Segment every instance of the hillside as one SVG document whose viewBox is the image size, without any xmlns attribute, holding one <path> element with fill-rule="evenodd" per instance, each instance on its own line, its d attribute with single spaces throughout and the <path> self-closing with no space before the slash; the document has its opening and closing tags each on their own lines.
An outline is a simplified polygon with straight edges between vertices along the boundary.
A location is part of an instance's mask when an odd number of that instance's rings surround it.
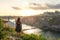
<svg viewBox="0 0 60 40">
<path fill-rule="evenodd" d="M 58 11 L 54 11 L 56 12 L 44 12 L 44 14 L 36 15 L 34 16 L 22 17 L 22 23 L 25 24 L 32 26 L 34 26 L 38 28 L 46 29 L 50 29 L 54 30 L 59 29 L 60 31 L 60 26 L 59 28 L 60 24 L 60 12 Z M 57 28 L 55 29 L 52 28 Z"/>
</svg>

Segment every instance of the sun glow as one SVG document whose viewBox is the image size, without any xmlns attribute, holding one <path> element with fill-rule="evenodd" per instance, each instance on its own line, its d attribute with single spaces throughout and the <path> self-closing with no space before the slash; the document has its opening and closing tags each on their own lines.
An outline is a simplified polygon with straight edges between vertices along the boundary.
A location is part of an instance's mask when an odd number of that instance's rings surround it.
<svg viewBox="0 0 60 40">
<path fill-rule="evenodd" d="M 21 10 L 20 12 L 21 16 L 29 16 L 36 15 L 38 13 L 36 11 L 29 9 L 24 9 L 26 10 Z"/>
</svg>

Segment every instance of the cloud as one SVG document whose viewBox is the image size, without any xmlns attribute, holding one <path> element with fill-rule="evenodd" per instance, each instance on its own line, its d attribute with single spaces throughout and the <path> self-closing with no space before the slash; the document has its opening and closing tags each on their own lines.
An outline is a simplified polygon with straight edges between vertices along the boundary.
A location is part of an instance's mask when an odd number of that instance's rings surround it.
<svg viewBox="0 0 60 40">
<path fill-rule="evenodd" d="M 60 9 L 60 4 L 54 4 L 56 5 L 48 4 L 46 5 L 51 9 Z"/>
<path fill-rule="evenodd" d="M 42 4 L 34 3 L 30 3 L 28 8 L 35 10 L 41 10 L 52 9 L 60 9 L 60 4 Z M 13 6 L 12 8 L 16 10 L 21 10 L 23 8 Z"/>
<path fill-rule="evenodd" d="M 43 4 L 31 3 L 29 8 L 36 10 L 41 10 L 52 9 L 60 9 L 60 4 Z"/>
<path fill-rule="evenodd" d="M 21 10 L 21 8 L 17 7 L 11 7 L 16 10 Z"/>
</svg>

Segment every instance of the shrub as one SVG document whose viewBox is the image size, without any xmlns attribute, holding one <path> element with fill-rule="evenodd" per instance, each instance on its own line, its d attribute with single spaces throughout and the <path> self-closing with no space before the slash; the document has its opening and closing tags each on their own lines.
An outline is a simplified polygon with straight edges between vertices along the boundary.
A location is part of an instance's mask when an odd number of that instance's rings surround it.
<svg viewBox="0 0 60 40">
<path fill-rule="evenodd" d="M 0 40 L 5 39 L 7 36 L 7 32 L 4 28 L 4 25 L 1 18 L 0 19 Z"/>
<path fill-rule="evenodd" d="M 22 40 L 48 40 L 41 35 L 37 36 L 39 35 L 32 34 L 28 35 L 29 34 L 24 34 Z"/>
<path fill-rule="evenodd" d="M 4 25 L 1 18 L 0 19 L 0 27 L 1 29 Z"/>
</svg>

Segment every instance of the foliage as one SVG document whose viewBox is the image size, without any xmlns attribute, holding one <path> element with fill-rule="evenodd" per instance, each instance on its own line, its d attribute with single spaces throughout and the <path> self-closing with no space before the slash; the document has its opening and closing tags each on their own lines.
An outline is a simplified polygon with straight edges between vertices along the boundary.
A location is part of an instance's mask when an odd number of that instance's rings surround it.
<svg viewBox="0 0 60 40">
<path fill-rule="evenodd" d="M 39 36 L 39 40 L 47 40 L 44 36 L 40 35 Z"/>
<path fill-rule="evenodd" d="M 0 17 L 0 40 L 7 40 L 8 36 L 12 34 L 13 34 L 14 31 L 15 33 L 14 29 L 9 26 L 7 27 L 4 26 L 3 21 Z"/>
<path fill-rule="evenodd" d="M 32 34 L 28 35 L 29 34 L 25 34 L 22 36 L 22 40 L 48 40 L 41 35 L 37 36 L 39 35 Z"/>
<path fill-rule="evenodd" d="M 1 40 L 6 38 L 7 36 L 7 32 L 4 28 L 3 25 L 4 27 L 4 25 L 1 18 L 0 19 L 0 38 Z"/>
<path fill-rule="evenodd" d="M 49 25 L 53 25 L 55 19 L 53 17 L 52 19 L 48 19 L 48 21 Z"/>
<path fill-rule="evenodd" d="M 4 26 L 4 25 L 1 18 L 0 19 L 0 28 Z"/>
</svg>

